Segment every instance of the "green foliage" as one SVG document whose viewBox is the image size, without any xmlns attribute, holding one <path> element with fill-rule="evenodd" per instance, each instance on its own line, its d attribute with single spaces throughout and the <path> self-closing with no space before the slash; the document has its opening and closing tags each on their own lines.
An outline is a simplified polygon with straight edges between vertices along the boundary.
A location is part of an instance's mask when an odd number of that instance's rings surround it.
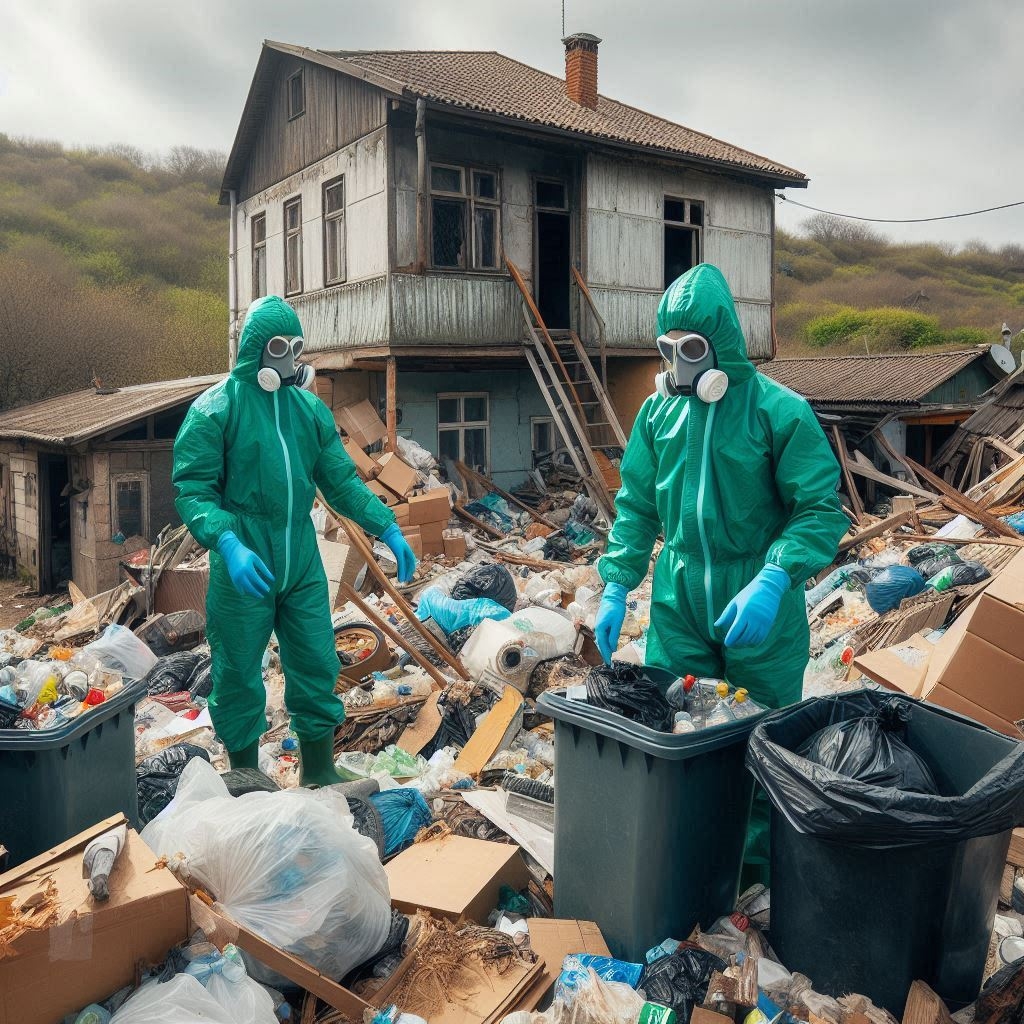
<svg viewBox="0 0 1024 1024">
<path fill-rule="evenodd" d="M 906 310 L 888 307 L 860 310 L 848 307 L 835 313 L 815 318 L 806 325 L 805 332 L 808 343 L 818 347 L 837 345 L 866 344 L 872 351 L 881 351 L 916 348 L 938 344 L 944 340 L 937 318 Z"/>
<path fill-rule="evenodd" d="M 114 386 L 223 370 L 226 364 L 227 325 L 225 244 L 228 212 L 217 203 L 223 155 L 190 147 L 176 147 L 164 158 L 152 157 L 129 145 L 70 150 L 52 141 L 15 139 L 0 133 L 0 409 L 88 386 L 94 374 Z"/>
</svg>

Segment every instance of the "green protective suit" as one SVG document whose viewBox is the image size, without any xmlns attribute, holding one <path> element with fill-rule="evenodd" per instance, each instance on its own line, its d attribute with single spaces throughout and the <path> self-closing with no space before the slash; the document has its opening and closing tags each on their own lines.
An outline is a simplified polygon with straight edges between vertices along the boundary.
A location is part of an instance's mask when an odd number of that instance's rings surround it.
<svg viewBox="0 0 1024 1024">
<path fill-rule="evenodd" d="M 714 345 L 718 368 L 727 373 L 730 385 L 722 400 L 708 405 L 695 396 L 648 397 L 637 415 L 621 465 L 622 484 L 616 499 L 616 519 L 598 569 L 603 579 L 633 589 L 645 578 L 656 537 L 662 532 L 666 542 L 655 567 L 646 661 L 678 673 L 727 678 L 735 686 L 747 688 L 753 699 L 774 709 L 799 700 L 809 649 L 809 630 L 801 584 L 831 562 L 849 525 L 836 496 L 840 469 L 807 401 L 757 371 L 749 359 L 731 291 L 720 270 L 703 263 L 679 278 L 664 294 L 658 312 L 658 334 L 680 329 L 700 333 Z M 729 602 L 769 563 L 784 568 L 792 583 L 767 640 L 755 647 L 725 648 L 714 623 Z M 760 826 L 748 847 L 748 861 L 767 863 L 767 830 Z M 754 814 L 763 821 L 767 809 L 763 805 Z"/>
<path fill-rule="evenodd" d="M 361 482 L 340 441 L 331 412 L 315 394 L 290 385 L 268 393 L 256 381 L 265 344 L 274 335 L 294 336 L 303 333 L 296 312 L 278 296 L 267 296 L 252 303 L 240 336 L 238 360 L 229 377 L 200 396 L 188 413 L 175 441 L 173 475 L 178 513 L 197 541 L 210 550 L 210 580 L 207 601 L 207 629 L 212 655 L 213 688 L 209 703 L 213 725 L 229 751 L 239 751 L 255 742 L 265 730 L 265 698 L 261 662 L 272 631 L 276 631 L 285 679 L 285 701 L 300 741 L 320 740 L 344 719 L 344 708 L 333 692 L 340 665 L 335 649 L 327 582 L 310 513 L 318 486 L 331 506 L 377 536 L 394 522 L 393 513 Z M 266 598 L 245 597 L 234 588 L 217 547 L 223 533 L 230 530 L 262 559 L 275 578 Z"/>
</svg>

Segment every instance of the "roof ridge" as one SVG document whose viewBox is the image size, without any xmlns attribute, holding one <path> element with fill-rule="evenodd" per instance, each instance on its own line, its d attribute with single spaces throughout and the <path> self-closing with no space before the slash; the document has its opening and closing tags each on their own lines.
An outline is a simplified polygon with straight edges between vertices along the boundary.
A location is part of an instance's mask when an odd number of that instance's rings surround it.
<svg viewBox="0 0 1024 1024">
<path fill-rule="evenodd" d="M 980 356 L 987 350 L 987 346 L 980 346 L 976 348 L 961 350 L 947 350 L 936 352 L 890 352 L 867 354 L 828 355 L 814 356 L 789 356 L 779 357 L 769 361 L 774 363 L 837 360 L 851 361 L 856 360 L 901 359 L 909 358 L 918 359 L 948 357 L 958 355 L 969 355 Z"/>
</svg>

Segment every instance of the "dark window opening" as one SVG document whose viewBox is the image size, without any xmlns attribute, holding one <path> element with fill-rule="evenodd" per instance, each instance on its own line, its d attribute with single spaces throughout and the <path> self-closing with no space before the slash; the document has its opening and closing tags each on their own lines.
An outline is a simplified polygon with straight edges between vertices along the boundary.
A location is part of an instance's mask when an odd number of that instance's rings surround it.
<svg viewBox="0 0 1024 1024">
<path fill-rule="evenodd" d="M 72 570 L 71 539 L 72 534 L 69 466 L 67 457 L 41 453 L 39 457 L 40 503 L 40 528 L 39 549 L 42 555 L 40 566 L 40 586 L 43 591 L 51 590 L 70 579 Z"/>
<path fill-rule="evenodd" d="M 535 239 L 537 274 L 535 293 L 537 304 L 546 326 L 553 329 L 567 329 L 571 327 L 570 298 L 571 252 L 571 219 L 567 209 L 565 184 L 556 182 L 535 181 L 536 224 Z M 560 208 L 565 212 L 555 212 L 550 206 Z"/>
<path fill-rule="evenodd" d="M 434 198 L 432 202 L 432 263 L 437 268 L 458 268 L 464 266 L 465 204 L 461 201 Z"/>
<path fill-rule="evenodd" d="M 549 181 L 536 181 L 536 204 L 538 208 L 561 210 L 567 210 L 566 193 L 565 183 Z"/>
<path fill-rule="evenodd" d="M 497 172 L 447 165 L 431 165 L 431 233 L 432 267 L 442 269 L 498 270 L 500 258 L 500 184 Z"/>
<path fill-rule="evenodd" d="M 302 237 L 301 198 L 295 198 L 284 204 L 285 245 L 284 260 L 285 278 L 285 295 L 289 296 L 302 292 Z"/>
<path fill-rule="evenodd" d="M 664 285 L 666 289 L 680 276 L 702 261 L 702 242 L 703 204 L 699 201 L 665 196 L 664 201 Z"/>
<path fill-rule="evenodd" d="M 153 438 L 159 440 L 175 439 L 188 411 L 188 405 L 175 408 L 155 415 Z"/>
<path fill-rule="evenodd" d="M 287 84 L 288 116 L 289 120 L 299 117 L 305 112 L 303 72 L 301 68 L 288 77 Z"/>
</svg>

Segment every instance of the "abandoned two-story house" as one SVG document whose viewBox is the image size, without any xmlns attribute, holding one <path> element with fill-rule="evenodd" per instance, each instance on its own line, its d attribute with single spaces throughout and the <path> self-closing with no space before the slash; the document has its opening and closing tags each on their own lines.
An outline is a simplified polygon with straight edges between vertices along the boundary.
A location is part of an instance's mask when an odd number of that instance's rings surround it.
<svg viewBox="0 0 1024 1024">
<path fill-rule="evenodd" d="M 230 205 L 232 345 L 249 302 L 267 292 L 286 296 L 302 317 L 307 356 L 318 369 L 321 396 L 336 407 L 370 397 L 396 430 L 442 456 L 458 458 L 507 485 L 518 482 L 540 454 L 561 446 L 550 401 L 557 389 L 539 385 L 528 343 L 532 329 L 545 330 L 556 347 L 580 339 L 627 432 L 640 402 L 654 389 L 656 307 L 665 286 L 698 261 L 715 262 L 731 282 L 752 358 L 773 356 L 772 301 L 773 190 L 808 183 L 796 170 L 598 94 L 598 38 L 580 33 L 565 39 L 565 81 L 495 52 L 326 51 L 273 42 L 264 43 L 225 172 L 221 201 Z M 558 375 L 574 377 L 570 348 Z M 610 444 L 623 436 L 616 423 L 602 439 Z M 588 420 L 607 423 L 601 411 L 583 410 Z"/>
</svg>

